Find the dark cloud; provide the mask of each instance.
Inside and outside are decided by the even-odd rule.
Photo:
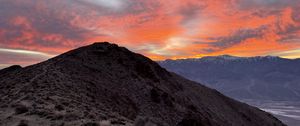
[[[297,22],[300,22],[300,12],[299,14],[300,8],[300,4],[299,7],[295,8],[294,9],[293,16],[292,14],[292,19]]]
[[[298,33],[300,30],[300,26],[292,25],[291,24],[287,25],[282,28],[283,27],[279,26],[281,24],[277,24],[277,33],[281,35],[285,35],[294,34]]]
[[[237,0],[238,6],[239,4],[240,9],[254,9],[252,8],[256,9],[260,8],[275,9],[279,9],[287,7],[296,6],[300,3],[299,2],[298,0]]]
[[[183,23],[193,19],[197,18],[203,9],[206,8],[206,5],[203,3],[199,5],[199,4],[190,3],[188,2],[187,4],[179,9],[179,13],[184,17],[182,21],[183,21]]]
[[[208,38],[212,41],[215,41],[210,44],[213,48],[211,48],[207,51],[210,52],[211,52],[228,48],[245,41],[246,40],[252,38],[261,38],[263,34],[263,31],[267,28],[264,26],[259,27],[261,28],[253,29],[241,29],[235,32],[231,35],[222,37]]]
[[[300,37],[298,33],[300,30],[300,26],[299,26],[290,25],[286,26],[284,30],[280,29],[282,30],[278,30],[277,35],[278,33],[281,37],[278,41],[278,42],[283,43],[291,42],[296,43],[294,42],[298,43],[297,42],[299,43]]]
[[[267,11],[264,9],[258,9],[254,11],[253,10],[252,15],[249,16],[256,16],[261,18],[265,18],[271,15],[276,15],[280,14],[281,10],[271,10]]]

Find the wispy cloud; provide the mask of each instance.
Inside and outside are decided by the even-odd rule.
[[[106,9],[120,10],[124,8],[125,5],[126,7],[126,3],[128,3],[128,1],[126,0],[108,0],[110,1],[104,0],[78,0],[85,3],[93,4],[91,5],[96,5],[98,6],[108,8]]]
[[[42,52],[32,51],[25,50],[13,49],[8,49],[0,48],[0,69],[6,67],[7,67],[14,64],[19,64],[25,66],[30,65],[34,63],[40,62],[44,60],[48,59],[52,57],[54,57],[54,55],[48,54]]]

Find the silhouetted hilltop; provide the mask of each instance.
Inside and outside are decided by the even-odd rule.
[[[227,97],[216,91],[172,73],[159,66],[158,64],[143,56],[132,52],[123,47],[105,42],[103,43],[96,43],[67,52],[61,55],[38,64],[23,68],[5,77],[0,77],[0,101],[1,105],[0,114],[0,124],[3,125],[52,125],[62,126],[81,125],[85,126],[96,125],[134,125],[141,126],[154,124],[164,126],[273,126],[278,126],[285,125],[271,115],[258,109],[236,101]]]
[[[22,67],[18,65],[14,65],[3,69],[0,69],[0,75],[5,74],[16,71],[22,69]]]

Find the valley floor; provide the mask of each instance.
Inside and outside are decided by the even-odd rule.
[[[282,121],[284,123],[288,125],[289,126],[299,126],[300,122],[300,101],[270,101],[252,100],[239,100],[253,106],[255,106],[263,110],[272,114]]]

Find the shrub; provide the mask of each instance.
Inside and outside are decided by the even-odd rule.
[[[160,103],[160,96],[157,90],[153,89],[152,88],[150,92],[151,98],[151,100],[156,103]]]
[[[28,126],[28,122],[24,120],[21,120],[19,124],[17,125],[20,126]]]
[[[83,126],[101,126],[97,123],[93,122],[89,122],[82,125]]]
[[[15,112],[16,114],[20,114],[28,112],[28,108],[26,106],[22,105],[18,105],[17,107],[16,105]]]
[[[55,109],[59,111],[65,110],[63,109],[65,108],[61,105],[55,105]]]

